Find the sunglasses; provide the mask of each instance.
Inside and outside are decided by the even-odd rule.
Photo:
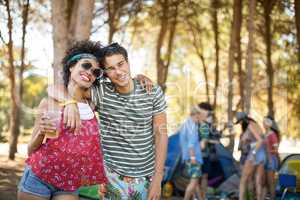
[[[97,78],[99,78],[103,76],[103,70],[99,68],[95,68],[97,69],[92,69],[91,71],[94,77],[95,76]],[[81,66],[83,69],[88,70],[92,68],[92,64],[88,62],[84,62],[86,63],[82,63]]]

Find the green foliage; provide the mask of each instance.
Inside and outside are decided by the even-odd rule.
[[[23,116],[22,125],[25,129],[31,128],[33,125],[35,117],[35,109],[39,104],[42,98],[43,98],[47,95],[46,90],[46,89],[48,82],[47,78],[35,75],[29,75],[24,81],[24,91],[22,109]]]
[[[24,79],[24,88],[23,101],[21,105],[22,114],[21,123],[22,130],[28,129],[33,127],[35,116],[35,109],[39,104],[42,98],[46,96],[47,78],[36,75],[30,75]],[[8,131],[9,126],[9,118],[8,118],[10,110],[10,97],[8,84],[8,79],[4,78],[0,80],[0,108],[1,106],[0,115],[0,133],[4,133]]]

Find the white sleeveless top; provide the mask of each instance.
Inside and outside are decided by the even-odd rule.
[[[89,104],[85,103],[78,102],[77,104],[79,111],[81,121],[82,120],[88,120],[93,119],[94,115],[94,113],[91,108]]]

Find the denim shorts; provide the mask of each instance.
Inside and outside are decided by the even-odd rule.
[[[44,198],[49,198],[49,199],[54,196],[60,195],[64,195],[68,194],[72,195],[79,196],[79,192],[78,190],[74,191],[65,191],[55,187],[43,181],[33,173],[30,167],[31,166],[26,166],[22,177],[20,181],[18,186],[18,190],[21,192],[28,193],[32,195]]]
[[[248,153],[247,158],[247,160],[252,160],[254,161],[254,165],[256,166],[260,164],[266,165],[265,164],[267,160],[267,157],[266,152],[264,147],[262,147],[264,146],[260,147],[257,151],[255,155],[254,156],[251,152],[255,149],[250,149],[252,150]]]
[[[266,164],[265,169],[268,171],[277,171],[279,167],[279,164],[278,157],[274,155],[271,156],[270,157],[269,155],[268,160]]]

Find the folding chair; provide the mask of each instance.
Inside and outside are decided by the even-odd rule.
[[[294,192],[296,192],[297,184],[297,177],[296,175],[286,174],[279,174],[279,186],[282,188],[284,188],[284,190],[281,197],[281,200],[284,200],[284,198],[289,188],[294,190]]]

